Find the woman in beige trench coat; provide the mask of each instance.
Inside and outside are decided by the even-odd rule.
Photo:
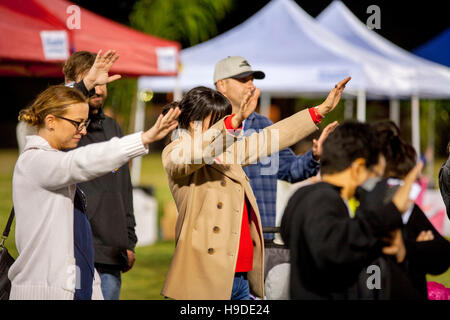
[[[170,189],[175,200],[178,212],[176,227],[176,247],[161,295],[175,299],[200,299],[229,300],[231,295],[240,241],[244,200],[245,196],[254,213],[250,222],[250,232],[253,245],[253,268],[247,275],[251,294],[264,299],[264,245],[260,217],[256,200],[242,166],[254,163],[265,157],[294,144],[318,129],[309,110],[303,110],[248,137],[226,129],[226,116],[231,113],[231,105],[227,99],[217,91],[203,87],[197,87],[188,92],[181,101],[167,107],[180,106],[179,129],[172,136],[172,142],[165,147],[162,156],[163,165],[167,175]],[[238,128],[244,120],[255,110],[260,90],[250,89],[241,104],[240,111],[231,118],[232,128]],[[336,85],[327,98],[316,110],[323,116],[334,109],[339,101],[342,92],[350,77]]]

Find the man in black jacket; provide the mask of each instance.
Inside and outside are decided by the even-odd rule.
[[[439,186],[442,198],[443,198],[447,213],[447,214],[450,219],[450,156],[449,157],[445,163],[444,163],[439,172]],[[447,151],[450,155],[450,142],[449,142],[447,147]]]
[[[132,187],[128,163],[106,175],[78,185],[86,193],[87,203],[87,211],[93,234],[95,254],[95,266],[101,277],[102,289],[105,300],[119,300],[121,284],[121,272],[125,272],[131,269],[135,260],[134,250],[137,240],[135,232],[135,220],[133,210]],[[107,95],[106,84],[95,88],[89,95],[89,117],[91,121],[86,134],[79,143],[79,147],[94,143],[106,141],[114,137],[121,137],[123,134],[117,122],[103,113],[102,107]],[[63,68],[66,84],[73,82],[78,83],[86,74],[94,63],[96,55],[85,51],[81,51],[73,54],[66,62]]]
[[[341,125],[324,142],[321,163],[322,182],[301,188],[290,199],[284,213],[281,225],[281,236],[290,249],[291,259],[290,294],[292,299],[357,299],[364,298],[360,293],[372,288],[362,288],[359,278],[363,272],[371,273],[367,267],[384,253],[393,255],[397,263],[405,259],[405,249],[400,230],[402,226],[401,212],[406,210],[409,190],[421,167],[415,168],[391,202],[385,204],[381,201],[374,201],[373,193],[362,192],[357,188],[369,178],[372,168],[379,161],[379,151],[373,148],[373,137],[370,127],[366,124],[349,122]],[[364,195],[360,200],[359,211],[353,218],[347,202],[358,190],[358,194]],[[381,185],[374,192],[379,194],[378,198],[382,201],[383,190],[377,190]],[[386,237],[390,233],[392,237]]]

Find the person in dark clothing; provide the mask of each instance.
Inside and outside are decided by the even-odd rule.
[[[419,206],[414,205],[409,219],[404,228],[404,240],[407,252],[407,273],[413,284],[419,291],[425,300],[428,296],[426,274],[438,275],[444,273],[450,266],[450,242],[440,235],[440,233],[435,229]]]
[[[88,218],[86,214],[86,198],[84,193],[81,189],[77,187],[74,200],[74,256],[78,270],[76,270],[76,280],[77,280],[75,289],[74,300],[91,300],[92,296],[92,287],[94,279],[95,270],[94,261],[94,249],[93,245],[92,232]]]
[[[444,203],[446,207],[447,216],[450,218],[450,156],[449,157],[445,163],[444,163],[439,172],[439,187]],[[450,154],[450,143],[449,141],[447,148],[447,152]]]
[[[119,299],[121,284],[121,272],[125,272],[131,269],[135,260],[134,250],[137,240],[135,229],[135,220],[133,210],[132,187],[128,163],[106,175],[79,185],[86,195],[88,205],[87,212],[92,229],[95,252],[95,266],[101,277],[102,289],[105,300],[111,299],[115,300]],[[96,55],[85,51],[81,51],[73,54],[66,62],[63,69],[67,85],[76,87],[89,96],[89,114],[90,124],[87,129],[87,133],[80,141],[78,147],[109,140],[114,137],[123,137],[121,129],[115,120],[104,114],[102,107],[107,95],[106,85],[96,87],[88,94],[80,85],[80,81],[88,71],[94,62]]]
[[[384,253],[394,256],[397,264],[405,259],[405,249],[400,230],[402,224],[401,213],[406,210],[408,193],[412,183],[420,170],[420,164],[411,172],[405,183],[396,193],[393,199],[386,204],[381,201],[374,201],[365,194],[355,190],[364,183],[370,175],[370,170],[379,160],[379,151],[373,147],[373,132],[367,124],[348,122],[339,126],[324,142],[321,161],[322,182],[299,189],[288,202],[283,218],[280,231],[284,241],[290,247],[291,261],[290,292],[291,299],[361,299],[359,278],[362,272]],[[351,218],[347,201],[356,193],[363,195],[359,200],[361,204],[354,218]],[[376,188],[383,188],[382,183]]]
[[[427,291],[426,274],[438,275],[446,271],[450,266],[450,242],[440,235],[430,222],[420,207],[412,202],[409,207],[403,218],[404,227],[403,230],[403,235],[407,253],[405,262],[403,266],[409,278],[414,286],[420,293],[423,299],[427,299],[428,295]],[[409,170],[414,167],[416,160],[416,153],[414,147],[399,137],[400,131],[392,121],[386,121],[373,124],[373,127],[380,141],[381,149],[386,159],[387,166],[384,175],[387,178],[393,178],[403,180]]]

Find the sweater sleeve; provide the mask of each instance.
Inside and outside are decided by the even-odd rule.
[[[450,219],[450,157],[449,157],[445,164],[442,166],[439,172],[439,187],[444,203],[446,207],[447,215]]]
[[[319,171],[320,163],[314,159],[311,150],[303,155],[296,156],[290,148],[287,148],[279,152],[279,162],[278,179],[293,183],[304,180],[316,175]]]
[[[81,82],[75,82],[70,85],[69,86],[79,90],[80,91],[87,97],[90,97],[94,95],[95,93],[95,88],[93,88],[89,91],[86,87],[83,80],[79,81]]]
[[[121,166],[133,158],[148,153],[148,149],[142,144],[141,131],[121,138],[114,138],[105,142],[91,144],[68,152],[64,152],[56,150],[50,150],[34,149],[24,153],[24,157],[21,166],[27,175],[33,179],[45,189],[54,190],[70,185],[91,180],[95,178],[103,175]]]
[[[405,242],[408,258],[411,261],[425,273],[428,273],[436,275],[443,273],[450,267],[450,242],[440,235],[419,207],[415,204],[411,217],[405,227],[406,238]],[[429,241],[416,241],[418,234],[422,231],[427,231],[429,230],[433,232],[434,239]]]

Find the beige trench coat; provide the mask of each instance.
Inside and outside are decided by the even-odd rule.
[[[251,237],[254,245],[253,268],[248,274],[251,293],[258,297],[264,298],[264,244],[259,211],[256,200],[242,166],[255,163],[264,157],[290,146],[318,129],[311,119],[308,111],[304,110],[247,137],[241,136],[237,138],[226,130],[223,119],[206,131],[198,143],[191,141],[189,135],[180,135],[163,150],[162,161],[168,178],[169,186],[177,206],[178,216],[176,227],[176,247],[161,295],[176,299],[230,299],[238,253],[244,201],[246,195],[254,211],[255,215],[250,224]],[[213,156],[208,158],[204,154]]]

